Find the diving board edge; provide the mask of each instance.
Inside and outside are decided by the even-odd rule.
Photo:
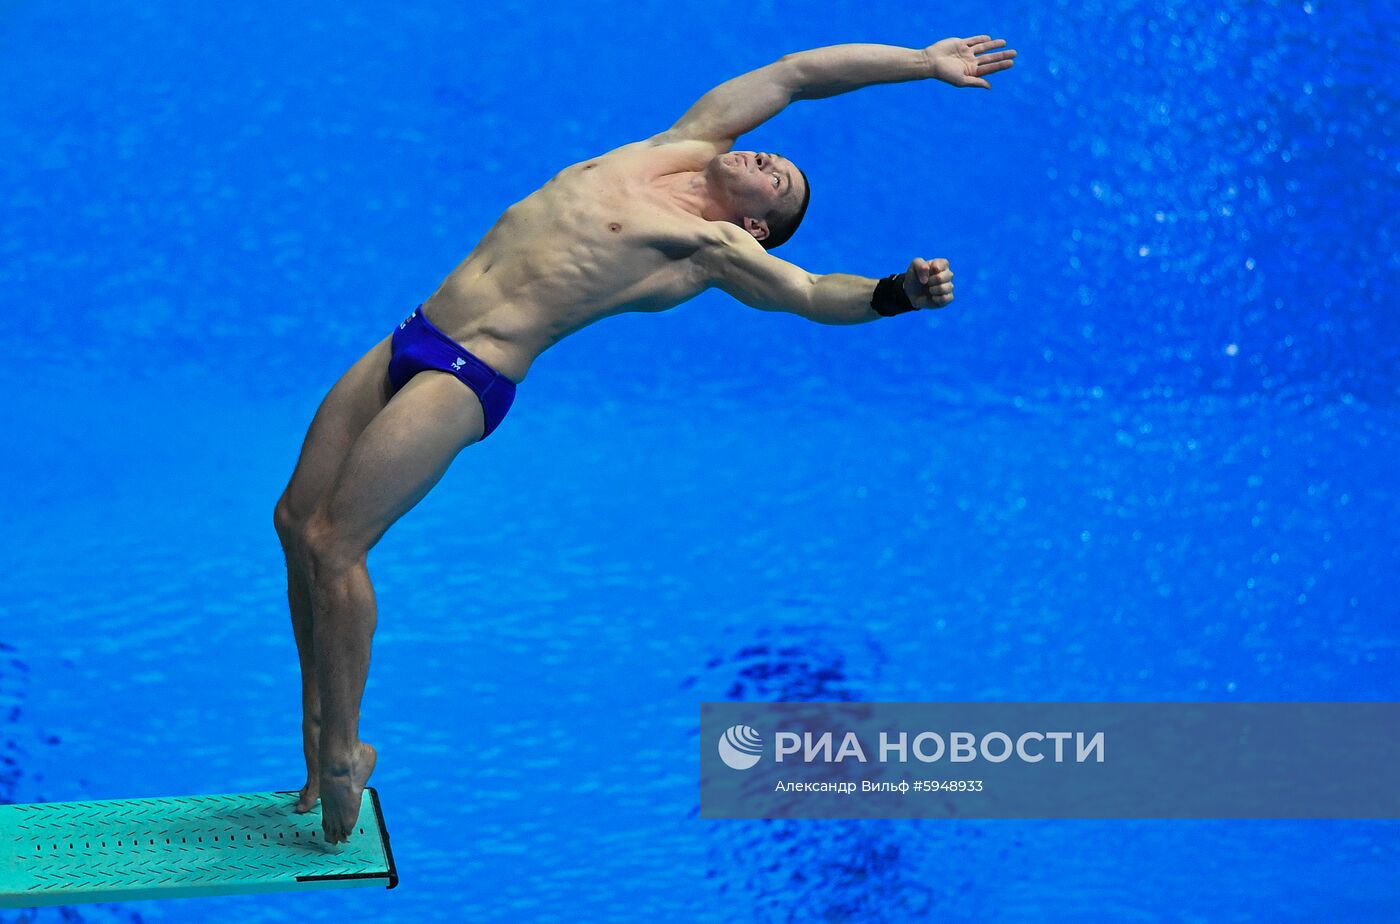
[[[390,841],[377,793],[377,789],[373,787],[366,787],[371,797],[388,867],[387,873],[388,883],[386,890],[395,888],[399,881],[391,848]],[[345,874],[316,876],[296,876],[298,882],[305,882],[350,879],[376,879],[385,878],[385,873],[373,873]]]

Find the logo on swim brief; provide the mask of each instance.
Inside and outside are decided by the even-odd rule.
[[[409,322],[415,317],[417,312],[416,313],[416,309],[410,316],[403,321],[399,326],[400,329],[404,329]]]
[[[726,765],[735,770],[747,770],[754,766],[762,756],[762,738],[754,728],[746,725],[734,725],[725,730],[718,743],[718,751],[721,758]]]
[[[450,369],[454,372],[458,371],[466,364],[463,358],[460,357],[455,359]]]

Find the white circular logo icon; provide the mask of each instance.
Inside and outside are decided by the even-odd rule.
[[[760,760],[762,753],[762,738],[756,730],[746,725],[736,725],[728,728],[721,737],[718,743],[719,755],[726,765],[735,770],[745,770],[751,768]]]

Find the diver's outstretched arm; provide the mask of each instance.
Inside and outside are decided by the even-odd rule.
[[[853,274],[815,274],[769,253],[747,232],[735,225],[715,223],[716,238],[697,255],[696,264],[707,286],[719,288],[745,304],[761,310],[787,312],[824,324],[841,325],[864,323],[907,310],[945,307],[953,301],[953,274],[946,259],[915,258],[901,278],[893,277],[890,283]],[[887,289],[876,297],[877,286]],[[896,294],[902,288],[903,300]]]
[[[938,79],[956,86],[991,87],[984,77],[1012,66],[1015,50],[993,51],[1005,45],[1005,40],[980,35],[968,38],[948,38],[921,49],[871,44],[847,44],[824,47],[785,56],[795,74],[796,91],[793,99],[819,99],[841,94],[875,84],[927,79]]]
[[[876,84],[935,79],[960,87],[974,86],[991,89],[985,77],[1012,66],[1015,50],[993,51],[1005,45],[1005,41],[984,35],[964,39],[948,38],[922,49],[878,44],[840,44],[785,55],[777,61],[724,82],[707,92],[664,134],[671,140],[695,139],[732,144],[736,138],[771,119],[794,100],[826,98]]]

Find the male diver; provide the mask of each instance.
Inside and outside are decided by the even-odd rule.
[[[710,89],[668,130],[565,168],[534,193],[511,206],[433,294],[338,379],[314,415],[289,484],[276,504],[274,521],[286,557],[289,602],[302,675],[303,732],[307,777],[295,809],[304,814],[321,799],[325,839],[345,842],[356,823],[363,789],[376,763],[376,751],[358,738],[360,708],[377,616],[366,556],[390,526],[428,494],[460,451],[499,427],[534,359],[567,335],[612,314],[665,311],[714,286],[757,309],[789,312],[826,324],[857,324],[921,308],[941,308],[953,301],[953,274],[946,259],[913,259],[905,272],[878,279],[839,273],[816,275],[769,253],[792,236],[806,212],[810,194],[806,175],[780,154],[731,150],[737,137],[768,121],[792,101],[824,98],[876,84],[936,78],[957,87],[992,88],[985,78],[1013,66],[1014,50],[999,50],[1006,42],[981,36],[945,39],[924,48],[846,43],[792,54]]]

